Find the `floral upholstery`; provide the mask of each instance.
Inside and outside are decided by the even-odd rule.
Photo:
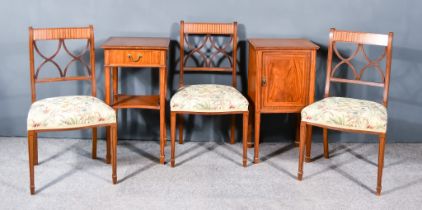
[[[375,102],[350,98],[340,97],[328,97],[304,108],[301,113],[302,121],[312,123],[318,125],[322,125],[339,128],[364,131],[381,132],[385,133],[387,125],[387,111],[384,105]]]
[[[200,85],[194,85],[186,86],[180,89],[172,98],[170,102],[171,110],[172,111],[205,112],[227,112],[244,111],[248,111],[248,101],[238,90],[233,87],[224,85],[206,84],[202,84]]]
[[[27,129],[30,130],[57,129],[76,128],[80,127],[116,123],[116,114],[113,108],[112,108],[96,97],[90,96],[65,96],[61,97],[55,97],[43,99],[35,102],[31,105],[28,115],[27,122]]]

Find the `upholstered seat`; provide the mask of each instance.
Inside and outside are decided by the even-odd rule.
[[[202,84],[200,85],[194,85],[186,86],[180,89],[172,98],[170,102],[171,111],[202,112],[223,112],[248,111],[248,100],[236,89],[230,86],[223,85],[207,84]]]
[[[301,113],[302,120],[309,123],[337,128],[356,130],[378,132],[386,132],[387,122],[387,109],[381,104],[371,101],[350,98],[340,97],[328,97],[304,108]]]
[[[75,128],[116,123],[116,115],[113,109],[98,98],[91,96],[64,96],[62,97],[55,97],[39,100],[33,103],[30,108],[27,120],[27,130],[33,130],[58,129]]]

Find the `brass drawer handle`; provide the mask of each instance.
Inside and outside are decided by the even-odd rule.
[[[142,54],[138,54],[138,56],[135,60],[132,56],[132,54],[128,54],[128,59],[129,57],[130,61],[134,62],[138,62],[142,57]]]

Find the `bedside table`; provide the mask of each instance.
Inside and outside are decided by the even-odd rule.
[[[154,38],[132,37],[111,37],[100,47],[104,49],[104,55],[105,59],[104,63],[105,73],[105,102],[113,107],[115,110],[131,108],[159,110],[160,112],[160,163],[164,164],[165,157],[164,152],[164,147],[166,139],[166,129],[165,114],[167,66],[166,67],[169,42],[169,38]],[[159,70],[159,87],[160,91],[159,95],[147,95],[149,96],[119,94],[118,87],[118,71],[119,67],[133,67],[137,68],[148,67],[154,68]],[[110,77],[112,77],[112,92],[110,86]]]
[[[249,39],[249,46],[248,89],[248,96],[251,101],[252,109],[250,113],[254,116],[254,120],[249,121],[254,122],[255,132],[255,147],[254,162],[259,163],[259,142],[260,132],[261,114],[274,113],[299,113],[299,118],[302,108],[314,102],[315,75],[316,52],[320,47],[307,40],[301,39]],[[295,138],[299,138],[298,131]],[[307,130],[310,133],[311,128]]]

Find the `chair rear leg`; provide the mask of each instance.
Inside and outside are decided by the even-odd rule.
[[[328,138],[328,129],[324,128],[323,129],[323,140],[324,154],[324,158],[327,159],[329,158],[329,153]]]
[[[246,113],[243,113],[243,137],[243,166],[246,167],[247,165],[247,152],[248,144],[247,146],[248,140],[248,129],[249,125],[248,122],[249,116],[248,112],[244,112]]]
[[[97,128],[92,128],[92,159],[97,159]]]
[[[379,137],[379,145],[378,164],[378,171],[377,182],[376,195],[380,196],[381,195],[382,185],[382,178],[384,162],[385,141],[385,134],[381,134]]]
[[[306,136],[306,127],[307,127],[305,122],[301,122],[300,129],[300,134],[299,151],[299,159],[298,174],[297,178],[298,180],[302,180],[303,176],[303,169],[304,155]]]
[[[38,165],[39,161],[38,163],[38,135],[35,131],[34,134],[34,165]]]
[[[236,120],[236,116],[234,115],[232,115],[231,118],[230,134],[230,144],[235,144],[235,134]]]
[[[170,126],[171,144],[171,167],[174,167],[175,165],[175,144],[176,126],[176,113],[172,112],[171,113]],[[179,119],[181,119],[180,117]],[[179,124],[181,124],[180,122]],[[180,142],[180,139],[179,140]]]
[[[184,143],[183,136],[184,124],[184,120],[183,115],[180,114],[179,117],[179,121],[178,125],[179,131],[179,144],[183,144]]]
[[[33,194],[35,193],[34,176],[34,154],[34,149],[35,143],[34,142],[35,136],[35,132],[33,131],[28,131],[27,135],[28,139],[28,147],[29,165],[30,184],[30,193]]]

